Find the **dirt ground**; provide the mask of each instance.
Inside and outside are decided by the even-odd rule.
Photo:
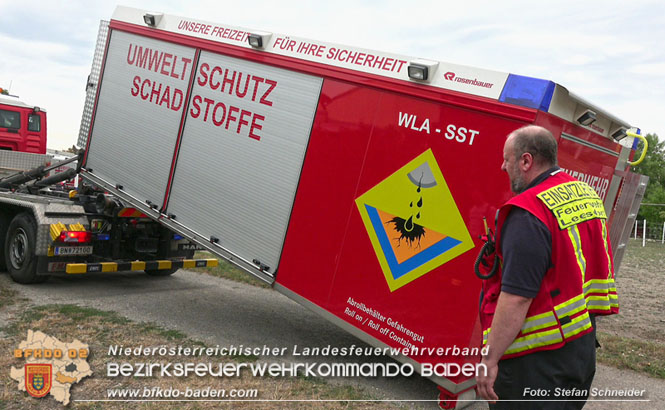
[[[599,319],[598,330],[608,334],[634,339],[637,339],[665,344],[665,245],[660,242],[647,242],[646,247],[642,247],[641,240],[631,240],[629,244],[619,270],[616,274],[617,291],[619,296],[620,314]]]

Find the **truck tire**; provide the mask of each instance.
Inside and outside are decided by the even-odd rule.
[[[0,213],[0,271],[6,271],[5,254],[4,250],[5,248],[5,242],[7,230],[7,217],[4,213]]]
[[[37,275],[37,259],[35,255],[36,245],[36,223],[32,214],[25,212],[15,216],[9,225],[4,245],[4,252],[6,267],[11,277],[15,282],[23,284],[31,284],[43,282],[49,277]]]
[[[179,268],[169,268],[171,269],[155,270],[145,270],[145,273],[151,276],[169,276],[173,274],[179,270]],[[189,251],[185,257],[185,259],[191,259],[194,257],[195,251]]]
[[[169,268],[171,269],[153,270],[145,270],[145,273],[151,276],[169,276],[173,274],[179,270],[179,268]]]

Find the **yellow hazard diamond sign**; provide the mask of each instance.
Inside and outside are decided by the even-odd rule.
[[[390,290],[394,291],[473,248],[474,244],[433,154],[431,149],[426,151],[362,195],[356,199],[356,203]]]

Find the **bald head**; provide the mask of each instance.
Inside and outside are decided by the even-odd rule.
[[[506,139],[512,139],[513,154],[516,158],[525,153],[529,153],[533,156],[534,164],[545,168],[545,170],[557,165],[557,142],[550,131],[540,126],[532,125],[528,125],[512,132]]]
[[[504,160],[501,169],[509,174],[511,185],[511,190],[516,193],[522,192],[539,175],[557,164],[557,143],[551,132],[541,126],[529,125],[516,130],[509,134],[504,145],[503,156]]]

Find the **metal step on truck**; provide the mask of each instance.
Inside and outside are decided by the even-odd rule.
[[[500,170],[505,135],[523,125],[536,124],[549,128],[558,140],[560,167],[596,188],[608,215],[615,265],[617,269],[648,178],[628,172],[641,136],[636,128],[551,81],[300,38],[118,6],[110,22],[101,24],[78,145],[84,147],[78,171],[85,187],[74,194],[75,206],[33,195],[40,183],[0,195],[6,234],[5,253],[10,259],[19,248],[38,255],[31,279],[58,272],[74,273],[118,269],[152,269],[129,260],[112,268],[103,261],[117,257],[113,251],[124,246],[141,257],[146,246],[153,261],[167,256],[179,240],[187,241],[226,260],[366,342],[380,348],[394,348],[390,356],[420,372],[425,366],[439,370],[478,362],[482,336],[477,312],[481,281],[472,270],[488,218],[511,196],[507,178]],[[451,407],[459,395],[473,396],[474,375],[436,371],[425,374],[440,386]],[[114,221],[122,226],[107,242],[84,246],[93,262],[76,262],[67,236],[102,238]],[[146,234],[133,240],[112,242],[114,236],[139,230]],[[132,207],[139,215],[122,220],[119,210]],[[144,244],[143,236],[160,239]],[[68,228],[52,231],[58,222]],[[94,201],[84,189],[95,191]]]

